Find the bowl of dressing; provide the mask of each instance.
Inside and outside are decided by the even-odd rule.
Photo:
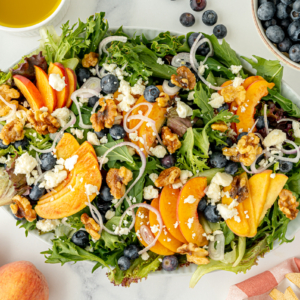
[[[47,25],[47,26],[51,25],[56,26],[60,22],[67,12],[71,0],[7,0],[2,3],[0,11],[0,30],[13,34],[21,36],[34,36],[39,34],[39,29],[43,26]]]

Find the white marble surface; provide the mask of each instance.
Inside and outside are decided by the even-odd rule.
[[[293,243],[284,245],[273,251],[264,258],[259,260],[259,264],[246,274],[237,275],[225,272],[216,272],[205,276],[193,290],[188,288],[190,275],[164,276],[151,276],[139,284],[135,284],[129,289],[115,287],[108,282],[104,270],[98,270],[91,275],[91,264],[79,263],[62,267],[58,265],[49,265],[44,263],[44,257],[39,253],[49,248],[46,244],[32,236],[25,238],[24,231],[19,229],[15,225],[15,220],[0,210],[0,265],[18,260],[28,260],[35,264],[45,275],[50,287],[50,300],[94,300],[105,299],[144,300],[163,299],[167,300],[180,299],[201,299],[208,300],[225,299],[230,285],[244,280],[274,266],[289,257],[299,256],[300,232]],[[110,25],[116,27],[123,25],[127,26],[159,28],[163,30],[171,30],[185,33],[191,31],[181,26],[178,19],[181,13],[191,11],[188,0],[82,0],[71,0],[71,6],[63,21],[69,20],[73,24],[78,18],[85,19],[94,12],[105,11]],[[208,0],[208,8],[216,10],[219,16],[219,23],[225,24],[229,30],[227,39],[233,47],[240,53],[247,56],[254,54],[270,59],[274,59],[257,34],[252,18],[250,7],[250,0]],[[13,36],[6,33],[0,32],[0,69],[6,69],[13,62],[38,45],[38,37],[26,38]],[[300,95],[299,72],[286,67],[283,77]],[[211,33],[212,29],[202,24],[201,19],[202,13],[195,13],[197,21],[191,30]]]

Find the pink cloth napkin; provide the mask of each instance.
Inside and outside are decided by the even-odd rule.
[[[255,300],[271,300],[271,297],[269,295],[272,289],[276,288],[281,281],[285,278],[285,274],[290,273],[296,272],[300,272],[300,259],[294,258],[290,258],[268,271],[262,273],[230,287],[229,293],[226,300],[244,300],[248,299]]]

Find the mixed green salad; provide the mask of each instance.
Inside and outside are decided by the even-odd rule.
[[[115,285],[128,286],[161,269],[171,272],[191,264],[198,265],[189,285],[193,288],[204,274],[217,270],[245,272],[256,264],[258,257],[273,249],[274,242],[284,243],[293,242],[285,237],[289,222],[297,217],[300,188],[299,162],[300,158],[300,108],[281,94],[283,69],[278,61],[271,61],[255,56],[251,58],[239,57],[225,40],[220,43],[216,36],[191,32],[186,35],[176,36],[167,31],[150,40],[145,34],[128,36],[121,26],[117,31],[110,31],[104,13],[97,13],[85,22],[80,21],[72,26],[68,22],[62,25],[61,37],[50,27],[42,28],[40,48],[25,57],[8,72],[0,72],[0,206],[8,205],[19,226],[27,231],[38,230],[41,235],[52,233],[52,248],[44,252],[46,263],[65,263],[89,260],[95,263],[92,272],[100,268],[108,268],[108,279]],[[247,61],[257,72],[253,75],[242,67],[242,61]]]

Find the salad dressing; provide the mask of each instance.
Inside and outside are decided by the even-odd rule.
[[[7,1],[1,0],[0,9],[0,25],[3,26],[13,28],[20,28],[32,26],[41,22],[46,19],[55,12],[62,0],[48,0],[44,1],[38,0],[13,0]]]

